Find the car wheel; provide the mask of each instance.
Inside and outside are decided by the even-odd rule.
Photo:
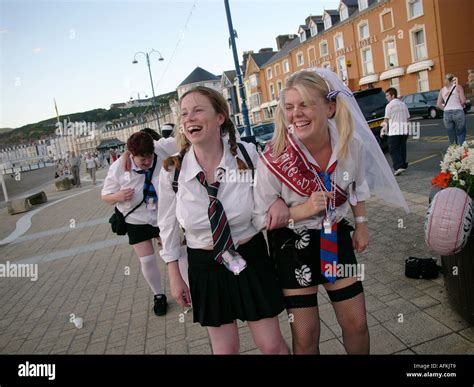
[[[433,119],[437,118],[438,115],[436,109],[432,107],[432,108],[429,109],[429,116],[432,120]]]

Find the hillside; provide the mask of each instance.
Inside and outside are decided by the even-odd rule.
[[[53,117],[33,124],[29,124],[15,129],[0,129],[0,146],[10,146],[16,144],[25,144],[35,140],[47,138],[55,133],[57,118]],[[64,115],[60,115],[60,121],[67,120],[73,122],[99,122],[110,121],[127,115],[131,113],[135,116],[142,114],[150,110],[152,107],[135,107],[128,109],[95,109],[84,112],[70,114]],[[157,97],[157,103],[166,103],[172,99],[177,99],[177,92],[171,92]]]

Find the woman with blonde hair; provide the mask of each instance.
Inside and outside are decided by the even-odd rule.
[[[180,99],[180,126],[176,133],[176,140],[180,154],[165,161],[160,177],[159,191],[158,221],[163,248],[160,254],[168,266],[171,293],[181,307],[188,307],[192,301],[194,320],[207,327],[214,354],[231,354],[239,352],[239,336],[236,319],[247,321],[254,340],[261,352],[268,354],[287,354],[288,349],[279,328],[278,315],[284,308],[281,291],[278,287],[264,237],[252,224],[253,208],[253,192],[252,179],[253,167],[259,159],[254,144],[236,142],[235,128],[229,117],[228,104],[217,91],[204,87],[196,87],[185,93]],[[182,235],[180,227],[185,228],[189,268],[189,289],[181,275],[177,261],[181,255]]]
[[[437,104],[440,109],[444,110],[443,118],[443,122],[448,134],[450,144],[456,144],[461,145],[464,143],[466,136],[466,131],[464,107],[466,102],[463,86],[458,85],[457,79],[453,74],[449,73],[445,77],[445,86],[440,91],[438,97]]]
[[[407,208],[405,202],[381,151],[350,91],[333,72],[323,69],[299,71],[291,76],[281,94],[276,114],[276,129],[272,141],[260,158],[257,170],[257,184],[255,189],[256,227],[261,230],[267,223],[268,210],[277,198],[281,198],[289,208],[286,224],[270,224],[269,243],[290,319],[294,354],[319,354],[320,326],[317,293],[319,284],[325,287],[342,331],[345,350],[351,354],[368,354],[370,347],[362,282],[363,273],[358,265],[353,249],[360,253],[370,245],[365,204],[372,190],[385,196],[385,200]],[[355,218],[355,231],[345,218],[350,207]]]

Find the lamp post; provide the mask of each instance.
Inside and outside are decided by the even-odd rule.
[[[133,62],[131,63],[135,64],[139,62],[137,60],[136,58],[138,54],[142,54],[146,57],[149,74],[151,85],[153,97],[153,104],[157,119],[158,129],[159,132],[160,130],[159,113],[158,114],[157,106],[154,89],[152,74],[151,72],[150,55],[156,52],[159,56],[158,60],[163,61],[164,59],[159,51],[153,49],[149,52],[144,52],[138,51],[140,52],[135,53]]]

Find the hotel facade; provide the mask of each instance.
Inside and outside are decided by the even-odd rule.
[[[474,0],[342,0],[337,10],[327,10],[321,15],[307,17],[298,29],[298,34],[277,36],[277,52],[263,63],[253,60],[244,60],[244,83],[249,103],[250,119],[252,124],[272,121],[279,93],[290,75],[299,70],[314,67],[325,67],[334,71],[352,91],[381,86],[384,90],[392,86],[402,95],[423,91],[437,90],[444,86],[443,80],[446,73],[454,73],[462,86],[468,83],[468,70],[474,68],[474,48],[472,30],[474,10]],[[236,123],[242,122],[242,118],[237,116]]]

